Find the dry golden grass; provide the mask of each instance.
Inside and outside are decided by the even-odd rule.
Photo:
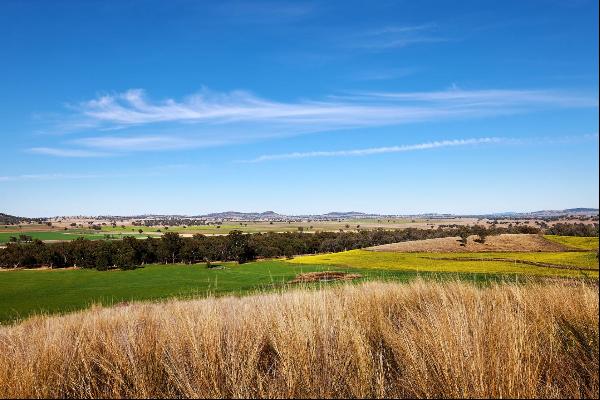
[[[469,236],[467,242],[466,246],[461,246],[459,242],[460,237],[451,237],[419,240],[394,243],[370,247],[365,250],[388,252],[494,252],[560,252],[574,250],[564,244],[546,239],[544,236],[535,234],[501,234],[486,237],[485,243],[479,243],[475,241],[479,236],[473,235]]]
[[[15,326],[0,328],[0,397],[406,397],[598,397],[598,288],[577,283],[502,284],[483,288],[466,283],[416,281],[409,284],[369,283],[318,290],[297,290],[281,294],[266,294],[247,297],[132,304],[108,309],[100,308],[59,317],[36,317]]]

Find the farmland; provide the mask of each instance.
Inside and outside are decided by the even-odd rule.
[[[0,323],[26,317],[35,313],[48,313],[67,312],[85,308],[94,304],[108,306],[123,302],[164,299],[170,297],[186,298],[228,294],[241,295],[257,291],[286,288],[285,284],[301,273],[330,270],[337,270],[361,274],[366,279],[406,281],[422,276],[431,276],[437,279],[452,279],[462,277],[456,274],[439,274],[435,276],[424,273],[419,275],[411,271],[332,266],[328,265],[301,265],[282,261],[272,260],[238,265],[230,262],[214,264],[212,268],[207,268],[204,264],[188,265],[183,264],[167,265],[156,264],[129,271],[118,270],[107,272],[83,269],[31,270],[21,270],[0,272]],[[505,278],[474,274],[463,275],[465,279],[479,281],[501,279]]]
[[[381,229],[387,230],[404,229],[442,229],[451,226],[471,226],[478,225],[489,228],[525,227],[538,228],[542,222],[533,218],[518,220],[503,220],[497,221],[487,218],[459,217],[437,218],[411,217],[381,217],[379,218],[344,218],[324,220],[307,218],[292,217],[288,220],[244,220],[240,221],[226,220],[222,221],[214,220],[207,221],[202,224],[186,224],[187,219],[160,221],[149,219],[130,219],[116,220],[97,218],[85,218],[65,217],[49,219],[49,225],[42,223],[0,226],[0,244],[7,242],[11,236],[22,234],[49,241],[66,241],[81,236],[94,240],[104,238],[104,233],[119,238],[124,235],[149,236],[157,237],[167,232],[176,232],[187,238],[195,234],[214,235],[225,235],[235,230],[245,233],[289,232],[306,232],[310,233],[327,231],[332,232],[352,232]],[[565,218],[549,222],[550,226],[561,223],[582,223],[588,225],[595,223],[594,218],[582,221]]]
[[[189,237],[195,234],[212,235],[225,235],[235,230],[245,233],[290,232],[303,232],[312,233],[320,231],[351,231],[381,229],[427,228],[444,224],[454,224],[463,225],[475,222],[475,219],[450,219],[446,220],[412,219],[383,219],[379,220],[365,219],[330,221],[252,221],[219,223],[215,222],[203,225],[165,225],[147,226],[133,225],[130,221],[124,224],[117,224],[113,226],[109,221],[102,221],[103,225],[97,225],[100,230],[84,229],[92,220],[88,221],[84,224],[79,220],[66,219],[59,222],[53,222],[52,226],[41,224],[23,225],[19,227],[13,226],[0,226],[0,244],[8,242],[11,236],[17,237],[22,234],[44,241],[66,241],[75,239],[82,236],[91,240],[105,239],[105,235],[111,235],[111,238],[121,238],[126,235],[136,237],[158,237],[167,232],[175,232],[180,234],[184,237]],[[75,221],[80,227],[71,227],[71,221]],[[138,231],[142,229],[142,235]]]
[[[290,279],[299,271],[316,271],[322,269],[317,266],[299,266],[274,262],[261,262],[239,266],[233,263],[216,264],[216,268],[210,269],[203,265],[150,265],[135,270],[102,272],[94,270],[37,270],[9,271],[0,273],[0,319],[5,321],[11,318],[28,315],[35,311],[57,312],[70,311],[98,304],[108,305],[125,301],[155,299],[175,296],[186,297],[226,293],[241,294],[276,282],[281,283]]]
[[[434,277],[438,279],[460,279],[484,281],[532,277],[545,278],[549,277],[598,279],[598,260],[594,251],[539,252],[387,252],[363,250],[353,250],[343,252],[301,256],[286,260],[263,260],[242,264],[227,262],[213,264],[214,268],[207,268],[205,264],[150,264],[131,270],[100,271],[89,269],[49,269],[17,270],[0,272],[0,321],[6,322],[41,312],[51,313],[72,311],[88,307],[93,304],[109,305],[131,301],[164,299],[170,297],[184,298],[231,294],[240,295],[256,291],[285,288],[287,283],[301,273],[324,271],[343,271],[360,275],[362,280],[411,280],[417,277]],[[563,243],[584,242],[581,238],[557,238]]]
[[[574,249],[581,250],[597,251],[599,247],[599,237],[586,237],[568,236],[548,235],[543,236],[548,240],[555,242]]]
[[[262,221],[258,222],[254,221],[214,223],[204,225],[178,226],[159,226],[142,226],[132,225],[102,226],[102,231],[115,233],[136,231],[141,228],[145,232],[158,233],[168,231],[189,234],[199,233],[204,234],[227,234],[233,230],[237,230],[247,233],[284,232],[295,232],[301,230],[306,232],[350,230],[354,231],[358,229],[400,229],[409,227],[424,228],[450,223],[466,224],[472,220],[459,221],[447,220],[428,221],[430,220],[389,219],[391,220],[351,220],[329,221],[274,221],[270,222]]]
[[[110,239],[120,239],[125,236],[140,238],[145,238],[145,235],[131,233],[113,234],[100,233],[91,231],[19,231],[17,232],[0,232],[0,244],[10,242],[12,237],[17,238],[18,239],[20,235],[25,235],[30,237],[33,239],[38,239],[44,241],[67,241],[74,240],[81,237],[91,240]]]
[[[376,252],[364,250],[351,250],[345,252],[298,257],[287,262],[302,265],[325,265],[396,271],[431,272],[438,273],[448,272],[459,273],[518,274],[523,275],[598,278],[598,261],[594,252],[528,253],[508,253],[504,252],[494,253],[416,253]],[[553,268],[519,263],[518,261],[528,261],[540,263],[555,264],[562,267]],[[498,262],[499,257],[504,260]]]
[[[575,390],[587,393],[595,390],[594,350],[596,345],[598,264],[593,238],[549,237],[527,234],[508,234],[486,237],[485,244],[473,244],[476,236],[467,236],[469,245],[459,246],[455,236],[418,240],[406,239],[437,234],[431,230],[406,233],[389,231],[340,233],[241,235],[184,238],[173,232],[165,233],[158,239],[110,241],[79,241],[60,244],[22,243],[2,249],[5,255],[28,258],[26,251],[70,257],[60,268],[5,268],[0,275],[0,396],[29,396],[32,384],[37,396],[60,397],[222,396],[226,397],[355,396],[391,396],[410,393],[421,396],[449,395],[439,384],[458,384],[453,379],[429,373],[420,367],[422,357],[430,357],[436,367],[468,376],[485,371],[488,381],[479,383],[478,395],[575,395]],[[522,367],[524,351],[539,362],[564,365],[552,379],[578,381],[577,389],[568,384],[546,387],[538,383],[551,372]],[[359,356],[330,364],[332,355],[316,354],[321,344],[363,352]],[[241,255],[265,252],[287,253],[287,248],[319,253],[242,262]],[[197,381],[201,368],[205,373],[220,376],[224,370],[246,376],[243,386],[228,379],[211,381],[213,386]],[[437,352],[442,343],[455,356],[475,345],[484,354],[481,358],[449,356]],[[340,384],[314,380],[323,374],[342,374],[354,369]],[[562,346],[563,321],[577,339],[574,345]],[[364,248],[320,254],[323,243],[340,250],[349,245]],[[316,376],[284,392],[282,388],[308,373]],[[132,367],[122,355],[133,351],[142,368]],[[517,355],[496,365],[489,362],[509,353]],[[29,382],[31,367],[36,376],[58,377]],[[208,363],[206,346],[219,348]],[[471,339],[455,334],[465,328],[474,333]],[[412,383],[399,387],[401,370]],[[391,239],[406,241],[388,245],[396,251],[381,251]],[[415,251],[449,246],[456,251]],[[416,346],[424,352],[416,357],[406,350]],[[122,262],[124,255],[130,260],[117,269],[113,262]],[[153,380],[143,371],[159,371]],[[558,351],[544,351],[550,341]],[[190,349],[204,349],[190,359]],[[61,356],[77,354],[77,362]],[[480,251],[500,248],[518,251]],[[400,320],[403,331],[394,336]],[[95,367],[96,359],[109,364]],[[398,361],[411,369],[396,368]],[[299,343],[315,342],[306,349]],[[85,381],[85,388],[71,383]],[[204,256],[212,262],[196,262]],[[53,360],[48,365],[35,360]],[[518,376],[522,386],[513,385]],[[173,368],[174,359],[183,363]],[[433,375],[440,383],[430,383]]]

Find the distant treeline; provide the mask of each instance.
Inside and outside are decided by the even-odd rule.
[[[545,231],[546,234],[556,235],[571,236],[575,236],[590,237],[599,236],[599,224],[569,223],[558,223],[548,228]]]
[[[485,228],[481,226],[463,226],[454,228],[424,229],[411,228],[399,230],[365,230],[357,232],[275,233],[244,234],[239,231],[233,231],[225,236],[206,236],[198,234],[190,238],[184,238],[173,232],[166,233],[160,238],[138,239],[127,237],[122,240],[97,240],[93,241],[82,238],[73,241],[47,244],[37,240],[27,243],[9,243],[6,248],[0,250],[0,268],[49,266],[53,268],[76,266],[82,268],[95,268],[99,270],[114,268],[127,269],[150,263],[192,263],[218,261],[236,261],[241,263],[260,258],[266,258],[341,251],[397,242],[445,237],[479,235],[482,239],[486,236],[504,233],[540,233],[538,228],[523,226]]]

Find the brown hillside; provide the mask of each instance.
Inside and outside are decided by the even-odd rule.
[[[502,234],[500,235],[487,237],[484,244],[475,242],[476,236],[469,236],[467,246],[460,246],[459,237],[452,237],[403,242],[383,245],[368,248],[365,250],[391,252],[493,252],[497,251],[518,252],[535,252],[539,251],[550,252],[556,252],[573,250],[560,244],[552,242],[539,235],[533,234]]]

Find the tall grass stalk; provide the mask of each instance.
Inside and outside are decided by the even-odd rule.
[[[599,397],[598,323],[598,287],[564,283],[499,284],[483,287],[461,282],[416,281],[406,284],[371,282],[317,290],[300,290],[243,297],[133,304],[110,308],[97,308],[63,316],[32,318],[17,325],[0,328],[0,397],[235,397],[547,397],[556,398]]]

